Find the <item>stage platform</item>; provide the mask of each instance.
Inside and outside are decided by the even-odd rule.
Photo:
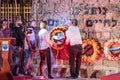
[[[103,76],[99,79],[102,80],[120,80],[120,73],[115,73],[117,74],[106,75],[108,76]]]
[[[14,80],[99,80],[101,79],[97,79],[91,78],[93,79],[87,78],[81,78],[73,79],[63,78],[59,78],[49,79],[45,78],[47,79],[40,79],[39,76],[34,77],[26,76],[14,76]]]

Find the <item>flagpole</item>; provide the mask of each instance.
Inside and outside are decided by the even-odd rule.
[[[9,27],[9,5],[8,0],[7,1],[7,24],[8,22],[7,26]]]

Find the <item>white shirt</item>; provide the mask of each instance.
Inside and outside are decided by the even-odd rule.
[[[35,41],[35,33],[33,29],[34,28],[28,28],[32,30],[32,33],[26,35],[30,37],[30,39],[29,37],[30,41]]]
[[[32,32],[31,33],[26,35],[26,37],[30,37],[29,38],[29,40],[33,42],[35,42],[35,33],[33,29],[34,28],[28,28],[32,30]],[[25,49],[28,49],[28,44],[26,40],[26,38],[25,39]]]
[[[50,37],[48,31],[46,29],[42,28],[38,33],[39,39],[39,50],[43,50],[48,48],[49,46]]]
[[[67,39],[67,43],[69,40],[71,46],[72,45],[82,44],[82,40],[80,32],[78,27],[76,26],[70,26],[66,32]]]

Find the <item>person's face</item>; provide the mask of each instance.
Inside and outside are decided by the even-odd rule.
[[[7,22],[3,22],[2,27],[3,29],[7,28]]]
[[[34,21],[32,21],[31,26],[36,27],[36,22]]]
[[[40,24],[40,28],[44,28],[44,23],[42,21]]]
[[[17,21],[18,28],[21,24],[22,26],[22,21],[21,20]]]
[[[46,26],[45,28],[48,29],[48,25],[46,23],[45,27]]]
[[[71,26],[72,23],[69,19],[67,22],[66,20],[65,27],[68,28]]]
[[[68,23],[64,25],[66,26],[64,27],[69,28],[70,26],[70,24]]]
[[[48,29],[48,25],[42,22],[40,24],[40,28],[43,28]]]

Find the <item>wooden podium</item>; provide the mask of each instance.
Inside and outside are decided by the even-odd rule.
[[[10,67],[8,61],[8,54],[10,49],[10,45],[15,43],[15,38],[0,38],[0,45],[1,55],[3,59],[3,63],[1,68],[1,72],[0,73],[10,72]]]

